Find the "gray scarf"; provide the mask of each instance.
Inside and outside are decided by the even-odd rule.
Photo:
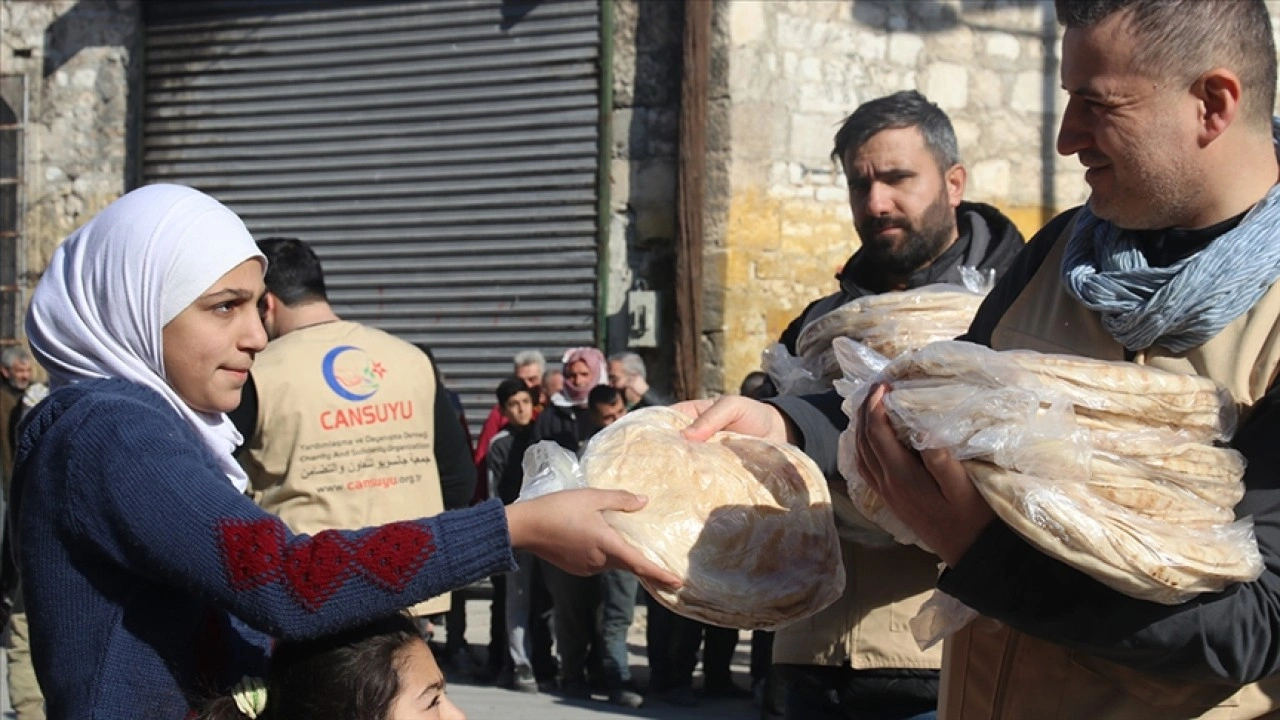
[[[1210,242],[1204,249],[1168,267],[1151,267],[1130,233],[1096,217],[1087,205],[1081,209],[1064,254],[1062,272],[1066,290],[1089,309],[1100,313],[1106,330],[1125,347],[1134,352],[1158,344],[1177,354],[1203,344],[1254,305],[1280,277],[1280,185],[1276,185],[1249,211],[1237,227]]]

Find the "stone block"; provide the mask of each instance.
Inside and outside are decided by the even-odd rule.
[[[778,12],[775,16],[775,35],[778,47],[785,50],[796,50],[804,53],[811,52],[813,47],[810,43],[810,29],[811,23],[806,19],[787,12]]]
[[[972,63],[975,56],[975,33],[968,25],[958,25],[952,28],[939,32],[929,37],[928,52],[932,61],[944,61],[967,64]],[[927,3],[920,3],[921,7]]]
[[[968,158],[974,155],[979,149],[979,139],[981,135],[981,129],[977,122],[967,118],[952,116],[952,121],[962,159]]]
[[[1041,114],[1044,110],[1044,94],[1046,90],[1046,83],[1054,82],[1038,71],[1025,71],[1017,74],[1014,79],[1010,106],[1014,111],[1029,114]]]
[[[984,198],[988,201],[1008,198],[1011,187],[1010,163],[1005,158],[985,160],[975,163],[970,167],[968,187],[973,191],[975,197]]]
[[[889,60],[896,65],[913,68],[918,65],[921,53],[924,48],[924,42],[919,35],[907,33],[894,33],[889,36],[887,47]]]
[[[752,188],[735,192],[730,204],[728,221],[724,242],[726,250],[732,252],[744,251],[752,253],[767,250],[774,250],[778,248],[781,221],[778,201],[769,198],[758,189]]]
[[[805,83],[820,84],[824,82],[822,71],[822,64],[820,59],[816,57],[804,57],[800,60],[799,67],[799,79]]]
[[[923,71],[922,82],[924,93],[944,110],[956,110],[964,108],[968,102],[967,84],[968,80],[968,71],[964,66],[948,62],[936,62],[931,64]]]
[[[971,97],[973,104],[979,107],[1004,107],[1006,103],[1003,78],[1002,74],[992,70],[980,68],[972,71],[971,82]]]
[[[744,171],[753,176],[766,168],[769,161],[784,154],[790,140],[790,129],[794,120],[784,106],[768,102],[743,102],[732,107],[730,122],[731,152],[734,158],[742,160],[748,167],[735,167],[735,177]]]
[[[766,101],[777,100],[775,88],[777,77],[767,71],[767,62],[761,51],[755,48],[740,48],[735,51],[730,65],[728,86],[730,95],[735,102],[748,101]]]
[[[809,165],[823,165],[831,151],[833,138],[840,120],[839,115],[818,115],[803,113],[797,113],[791,116],[790,136],[788,146],[790,159]]]
[[[754,0],[732,0],[728,5],[731,45],[736,47],[757,45],[766,40],[768,33],[766,13],[770,8],[768,4]]]
[[[1021,53],[1021,44],[1018,38],[1012,34],[1001,32],[990,32],[984,36],[985,53],[989,56],[1009,61],[1016,61]]]

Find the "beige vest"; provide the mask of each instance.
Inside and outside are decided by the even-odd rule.
[[[252,371],[258,395],[257,431],[241,456],[256,503],[283,519],[294,532],[312,534],[328,529],[354,529],[437,515],[445,509],[434,450],[434,406],[436,389],[432,364],[421,350],[382,331],[342,320],[296,330],[271,342],[257,358]],[[414,615],[444,612],[450,607],[447,594],[413,607]]]
[[[847,663],[854,669],[937,669],[941,667],[941,647],[921,652],[908,626],[934,588],[938,573],[938,558],[912,546],[899,546],[882,549],[873,549],[842,540],[841,548],[846,574],[845,594],[830,606],[815,615],[780,629],[775,636],[773,654],[774,663],[837,666]],[[853,511],[851,502],[843,496],[834,496],[838,522],[841,513]]]
[[[1241,719],[1280,716],[1280,675],[1241,688],[1160,678],[1028,636],[983,617],[946,641],[940,704],[942,720],[1121,720]],[[1204,345],[1177,355],[1157,347],[1137,355],[1133,361],[1161,369],[1211,377],[1231,390],[1243,415],[1265,394],[1280,367],[1280,287],[1278,283],[1250,310]],[[1098,316],[1074,300],[1060,285],[1060,268],[1069,227],[993,332],[992,345],[997,350],[1020,349],[1081,355],[1108,360],[1124,360],[1124,349],[1106,332]]]

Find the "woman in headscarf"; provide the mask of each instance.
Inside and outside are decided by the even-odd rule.
[[[571,696],[590,697],[587,662],[593,645],[604,651],[598,615],[601,603],[601,585],[598,578],[578,578],[553,567],[542,566],[546,585],[553,599],[553,614],[557,653],[560,657],[562,689]],[[551,397],[551,403],[539,416],[534,425],[531,442],[553,441],[573,453],[580,455],[595,428],[587,407],[589,393],[594,386],[607,384],[607,364],[602,351],[591,347],[580,347],[567,350],[562,359],[564,386]]]
[[[562,389],[551,396],[551,404],[539,416],[535,424],[533,441],[552,440],[571,452],[580,454],[594,428],[587,409],[588,396],[592,388],[607,383],[607,364],[602,351],[591,347],[580,347],[567,350],[562,359],[563,377],[564,383]]]
[[[217,201],[190,188],[152,184],[117,200],[62,243],[34,294],[25,325],[33,350],[51,377],[54,392],[28,415],[20,435],[11,499],[35,664],[51,718],[184,718],[211,695],[221,694],[243,675],[261,675],[268,635],[288,639],[314,637],[359,624],[513,567],[512,546],[521,547],[579,574],[623,565],[667,583],[677,582],[630,549],[601,519],[602,509],[638,510],[645,500],[627,493],[565,492],[503,508],[497,500],[424,520],[298,537],[242,494],[247,479],[230,454],[241,439],[224,413],[236,407],[254,356],[267,342],[255,306],[263,291],[264,260],[240,219]]]

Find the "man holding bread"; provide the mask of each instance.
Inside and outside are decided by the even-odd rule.
[[[910,290],[937,283],[961,284],[960,267],[967,266],[1001,277],[1023,246],[1023,238],[1011,221],[993,206],[963,200],[967,177],[952,124],[945,112],[917,91],[905,91],[864,102],[846,119],[835,135],[832,156],[840,161],[848,181],[850,207],[861,244],[838,275],[839,291],[811,303],[788,327],[779,340],[795,355],[802,332],[825,314],[858,299],[895,290]],[[914,546],[870,546],[842,537],[841,547],[847,582],[841,599],[811,618],[777,631],[772,652],[775,670],[785,685],[785,717],[795,720],[839,720],[872,717],[883,720],[932,717],[937,704],[941,649],[921,650],[902,620],[915,614],[933,589],[938,559]],[[850,508],[847,498],[839,496],[840,481],[834,499],[838,521]]]
[[[1241,416],[1231,443],[1248,461],[1236,517],[1251,517],[1265,568],[1259,578],[1171,605],[1132,598],[1045,554],[995,516],[958,460],[943,450],[912,451],[900,444],[886,415],[883,386],[872,391],[858,412],[858,473],[947,565],[937,586],[981,615],[945,643],[940,716],[947,720],[986,718],[1250,718],[1280,711],[1280,450],[1280,387],[1280,189],[1274,125],[1276,50],[1264,0],[1056,0],[1058,19],[1065,26],[1060,79],[1069,96],[1058,138],[1058,152],[1079,158],[1093,193],[1086,205],[1063,214],[1039,231],[982,307],[964,339],[1000,350],[1023,349],[1123,362],[1212,379],[1229,392]],[[698,438],[719,427],[792,440],[827,468],[835,461],[835,439],[844,422],[832,396],[776,400],[772,409],[738,398],[683,407],[702,418],[687,432]]]

